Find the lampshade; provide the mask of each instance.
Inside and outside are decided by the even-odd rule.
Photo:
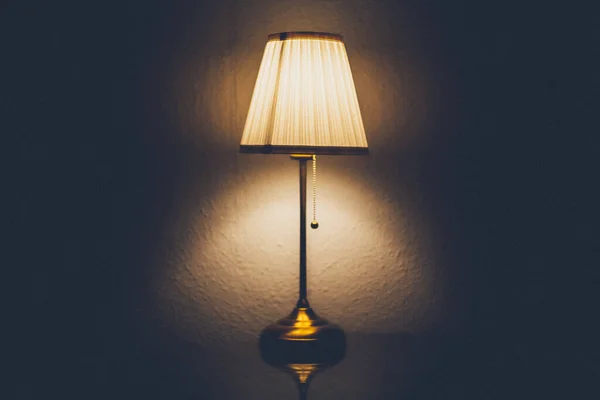
[[[341,35],[315,32],[288,32],[269,35],[260,67],[241,141],[240,148],[242,152],[275,153],[350,154],[367,154],[368,146],[347,54]]]

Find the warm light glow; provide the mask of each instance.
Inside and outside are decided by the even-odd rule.
[[[217,199],[177,220],[189,221],[191,229],[178,228],[188,241],[173,250],[176,262],[156,277],[158,314],[186,340],[198,340],[199,333],[221,341],[235,341],[240,334],[253,341],[258,331],[290,312],[298,297],[298,186],[297,165],[287,157],[253,156],[244,158],[244,174],[229,174],[218,191],[210,197]],[[307,231],[308,294],[312,306],[322,317],[332,321],[344,321],[345,332],[417,332],[431,328],[441,317],[433,306],[443,301],[443,277],[435,272],[436,254],[428,250],[427,234],[417,213],[405,213],[381,190],[371,184],[369,169],[364,168],[369,157],[342,158],[322,157],[321,164],[318,211],[319,229]],[[206,218],[207,206],[214,218]],[[349,164],[353,167],[354,174],[347,174]],[[408,204],[408,197],[399,200]]]
[[[271,35],[265,49],[241,141],[241,148],[260,150],[265,146],[281,147],[288,152],[310,150],[323,154],[334,153],[341,148],[348,152],[364,152],[368,147],[357,97],[345,47],[339,35],[312,34],[303,34]]]
[[[289,340],[307,341],[316,340],[315,338],[307,338],[307,336],[310,336],[317,332],[317,327],[316,329],[311,320],[307,314],[306,309],[300,308],[298,311],[297,319],[294,323],[293,328],[290,332],[287,332],[284,336]]]

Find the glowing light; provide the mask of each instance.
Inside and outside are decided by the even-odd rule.
[[[289,34],[285,36],[271,35],[265,49],[254,91],[241,142],[242,148],[267,146],[284,147],[287,151],[312,149],[325,154],[333,148],[344,148],[350,151],[366,150],[368,146],[355,88],[345,47],[339,35],[327,34]]]
[[[317,328],[312,324],[312,322],[307,314],[306,309],[300,308],[298,312],[297,320],[294,323],[294,329],[289,332],[285,335],[288,339],[293,340],[305,341],[316,340],[313,338],[307,339],[304,337],[312,335],[317,332]]]
[[[220,200],[211,204],[211,214],[219,217],[208,220],[200,208],[189,216],[195,234],[189,236],[190,241],[177,252],[177,263],[164,270],[166,275],[158,277],[160,303],[183,311],[174,314],[167,308],[165,316],[170,319],[182,315],[191,317],[175,324],[184,336],[193,338],[198,335],[198,324],[206,332],[222,339],[243,333],[251,340],[266,325],[288,313],[298,294],[298,182],[294,163],[284,156],[260,158],[249,172],[233,175],[214,197]],[[345,169],[324,160],[320,179],[319,230],[308,230],[308,279],[311,304],[323,317],[333,321],[343,320],[346,331],[365,332],[364,319],[369,318],[369,332],[410,329],[417,330],[421,321],[406,321],[402,316],[412,303],[421,304],[434,295],[437,285],[433,275],[420,262],[420,247],[411,243],[411,226],[415,225],[411,216],[397,211],[394,205],[371,186],[366,176],[348,175]],[[346,318],[350,309],[355,318]],[[256,157],[245,157],[251,162]]]

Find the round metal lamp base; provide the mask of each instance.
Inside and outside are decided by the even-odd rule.
[[[265,328],[261,334],[259,343],[262,357],[265,362],[278,368],[286,364],[322,364],[328,366],[332,366],[344,359],[346,347],[346,338],[342,328],[317,316],[310,307],[297,307],[288,316]]]

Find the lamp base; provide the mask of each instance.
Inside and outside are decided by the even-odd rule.
[[[346,347],[346,338],[342,328],[321,318],[309,307],[296,307],[288,316],[265,328],[261,333],[259,343],[263,360],[273,366],[279,366],[283,364],[321,364],[332,366],[336,364],[344,358]]]

